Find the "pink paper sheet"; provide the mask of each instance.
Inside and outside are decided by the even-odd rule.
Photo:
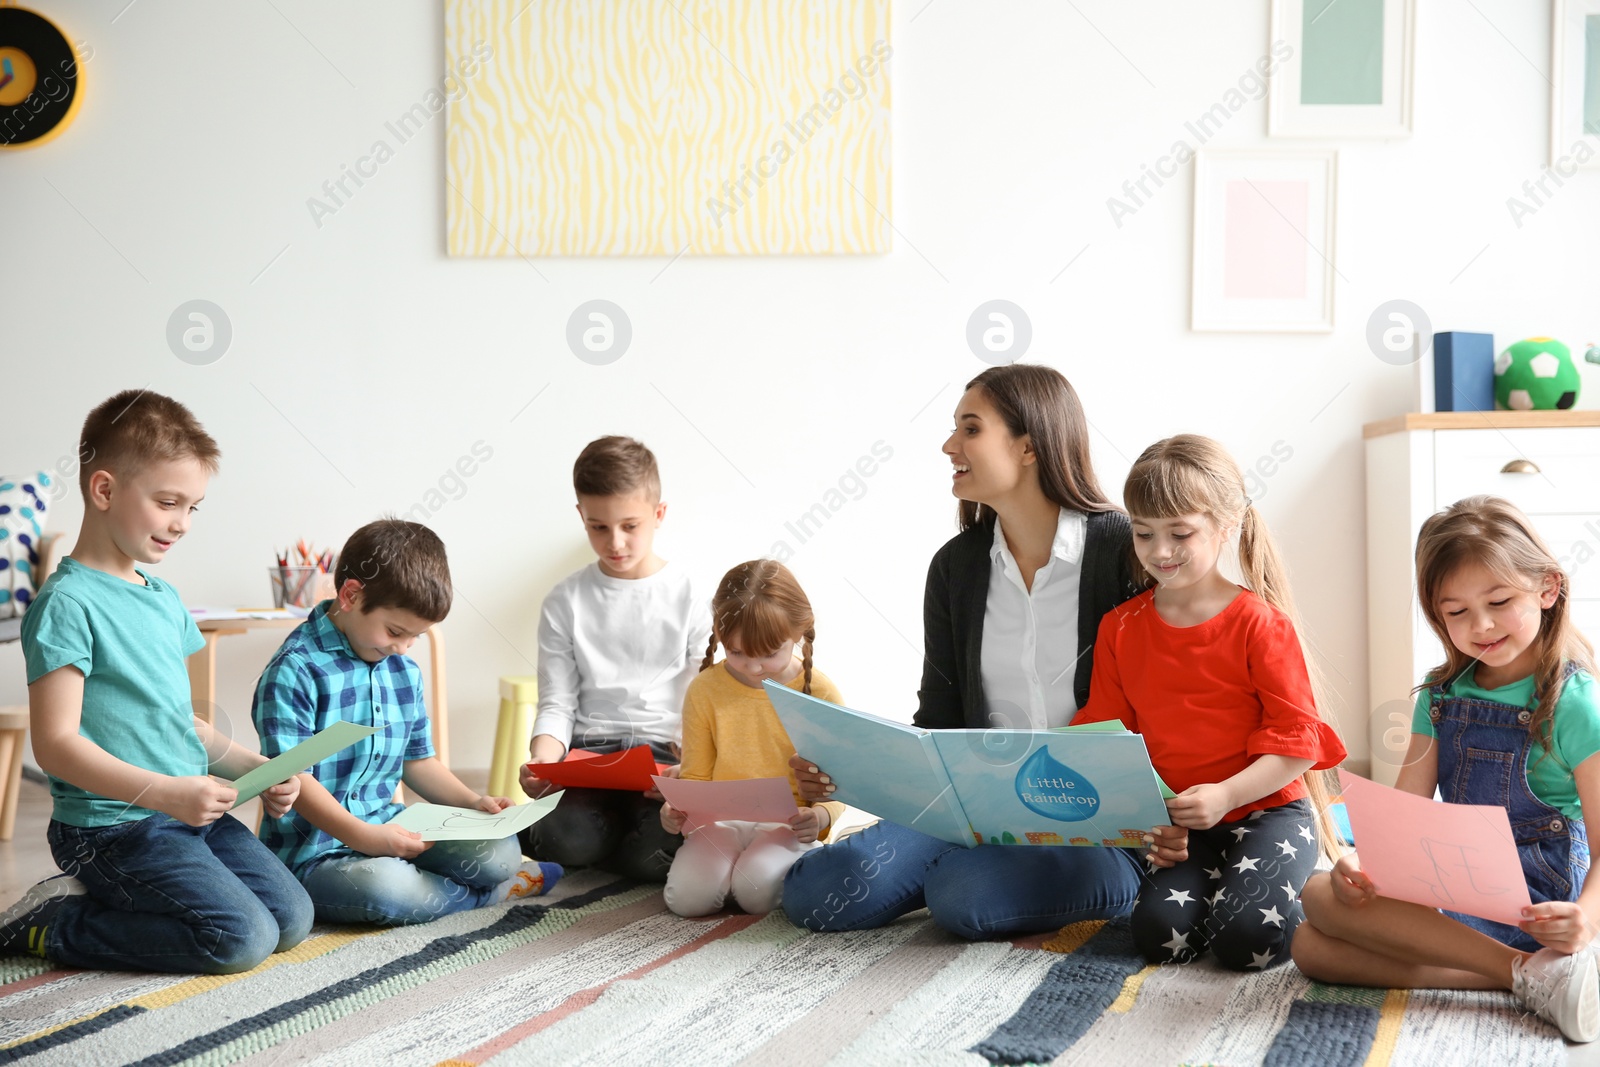
[[[1377,784],[1340,770],[1340,778],[1361,865],[1380,895],[1515,925],[1522,921],[1521,910],[1531,902],[1506,811],[1498,806],[1442,803]]]
[[[669,804],[689,815],[690,827],[726,820],[787,823],[798,812],[788,778],[771,778],[719,781],[697,781],[657,776],[653,780]]]

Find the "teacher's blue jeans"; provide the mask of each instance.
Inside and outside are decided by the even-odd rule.
[[[792,923],[820,933],[876,928],[925,906],[938,926],[969,940],[1002,938],[1053,930],[1078,921],[1112,918],[1130,911],[1143,881],[1137,860],[1125,850],[1105,847],[983,845],[968,849],[883,820],[865,830],[801,856],[785,877],[782,905]]]
[[[311,926],[314,912],[305,891],[279,859],[233,816],[227,815],[203,827],[192,827],[160,813],[135,821],[87,829],[52,820],[46,833],[55,859],[63,871],[85,883],[87,894],[66,898],[46,931],[45,956],[73,967],[213,974],[240,973],[303,941]]]
[[[446,915],[491,903],[495,888],[512,877],[523,860],[516,837],[488,841],[441,841],[409,860],[392,857],[373,857],[342,848],[314,861],[301,872],[301,881],[315,906],[316,919],[323,922],[398,925],[428,922]]]

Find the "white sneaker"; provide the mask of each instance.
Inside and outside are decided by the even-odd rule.
[[[1547,947],[1513,964],[1513,994],[1525,1007],[1553,1024],[1571,1041],[1585,1043],[1600,1039],[1600,974],[1597,970],[1594,945],[1569,955]]]

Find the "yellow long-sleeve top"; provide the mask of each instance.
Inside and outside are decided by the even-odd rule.
[[[787,777],[798,805],[805,803],[788,761],[796,750],[764,691],[741,683],[729,673],[722,661],[696,675],[687,689],[682,720],[683,739],[680,778],[704,781]],[[812,668],[811,695],[835,703],[843,702],[836,685],[816,668]],[[846,809],[842,802],[822,802],[829,812],[829,827],[819,838],[825,840]],[[798,691],[804,687],[803,673],[787,684]]]

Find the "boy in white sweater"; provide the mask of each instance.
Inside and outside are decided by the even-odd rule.
[[[573,749],[609,753],[647,744],[658,762],[677,763],[684,693],[710,640],[710,608],[695,592],[687,575],[654,553],[653,539],[666,513],[655,456],[640,441],[609,435],[586,445],[573,467],[578,509],[598,560],[561,581],[543,601],[539,630],[539,702],[530,749],[532,763],[560,762]],[[568,866],[595,866],[639,880],[664,881],[681,838],[661,829],[658,794],[576,788],[566,790],[556,810],[525,832],[523,843],[527,855]],[[523,768],[520,785],[529,796],[540,797],[554,788]]]

